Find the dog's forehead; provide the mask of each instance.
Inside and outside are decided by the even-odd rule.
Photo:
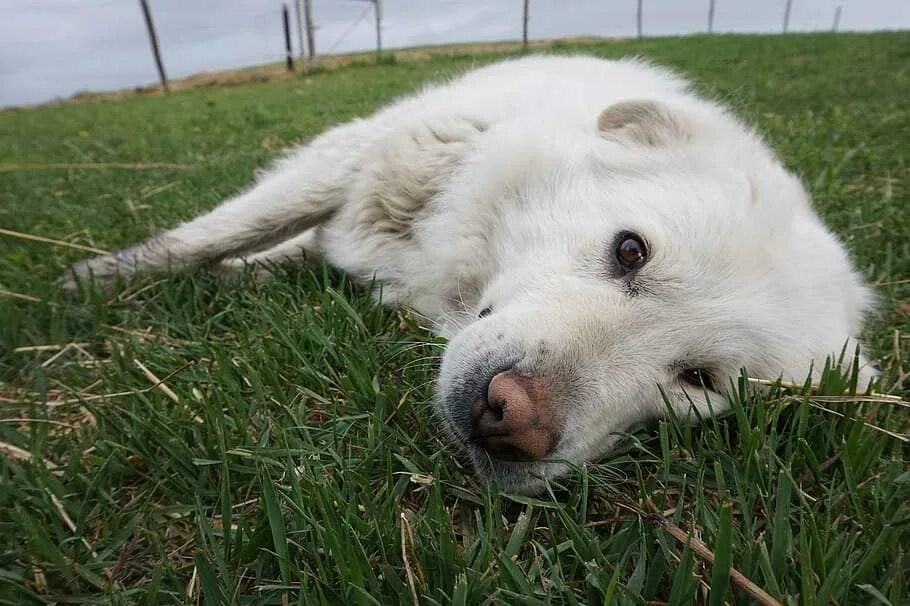
[[[698,147],[640,149],[578,136],[565,135],[551,138],[524,138],[526,145],[516,146],[505,165],[492,163],[484,167],[494,191],[492,240],[502,243],[506,254],[519,250],[526,252],[529,244],[551,255],[587,259],[598,257],[622,230],[640,234],[653,247],[654,259],[668,278],[679,280],[694,277],[717,282],[727,276],[755,276],[760,280],[774,270],[788,248],[801,246],[792,235],[794,224],[806,215],[807,197],[800,183],[777,164],[763,157],[729,156]]]
[[[574,221],[575,228],[590,231],[593,236],[599,231],[622,229],[641,230],[643,234],[680,241],[699,241],[701,249],[727,245],[732,239],[741,241],[742,246],[785,237],[796,213],[804,203],[802,187],[788,181],[785,187],[775,182],[779,176],[763,174],[763,168],[753,167],[749,170],[739,166],[710,160],[684,159],[678,160],[650,157],[605,166],[598,163],[567,162],[537,174],[530,181],[529,196],[563,209],[569,222],[574,214],[584,221]]]

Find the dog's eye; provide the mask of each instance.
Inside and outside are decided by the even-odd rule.
[[[615,257],[621,269],[623,274],[632,272],[643,266],[648,261],[648,250],[646,244],[640,236],[631,232],[623,232],[616,237]]]
[[[492,312],[492,308],[493,307],[489,306],[484,308],[479,312],[478,317],[479,318],[481,319],[491,314]]]
[[[710,372],[704,369],[696,368],[689,368],[681,371],[679,377],[681,381],[695,387],[706,389],[710,391],[714,391],[714,386],[712,376]]]

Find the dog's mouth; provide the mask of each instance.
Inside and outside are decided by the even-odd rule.
[[[476,476],[483,483],[496,486],[499,490],[528,495],[540,495],[546,491],[550,481],[564,474],[568,467],[566,463],[556,459],[535,461],[511,461],[491,458],[483,449],[471,448],[468,452],[469,457]]]

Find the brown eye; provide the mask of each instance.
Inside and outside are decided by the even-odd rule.
[[[712,391],[714,390],[713,380],[710,373],[704,369],[694,368],[690,368],[682,371],[679,376],[680,380],[688,384],[698,388],[703,388]]]
[[[625,274],[636,270],[643,266],[647,261],[648,257],[648,250],[642,238],[636,234],[629,232],[624,232],[617,237],[618,243],[615,250],[615,255],[620,267]]]

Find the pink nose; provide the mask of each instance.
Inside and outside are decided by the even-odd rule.
[[[532,461],[541,459],[551,453],[558,443],[562,427],[562,419],[551,402],[549,384],[542,379],[519,374],[512,371],[505,371],[496,375],[489,384],[486,399],[480,398],[472,404],[473,440],[495,458],[510,461]]]

